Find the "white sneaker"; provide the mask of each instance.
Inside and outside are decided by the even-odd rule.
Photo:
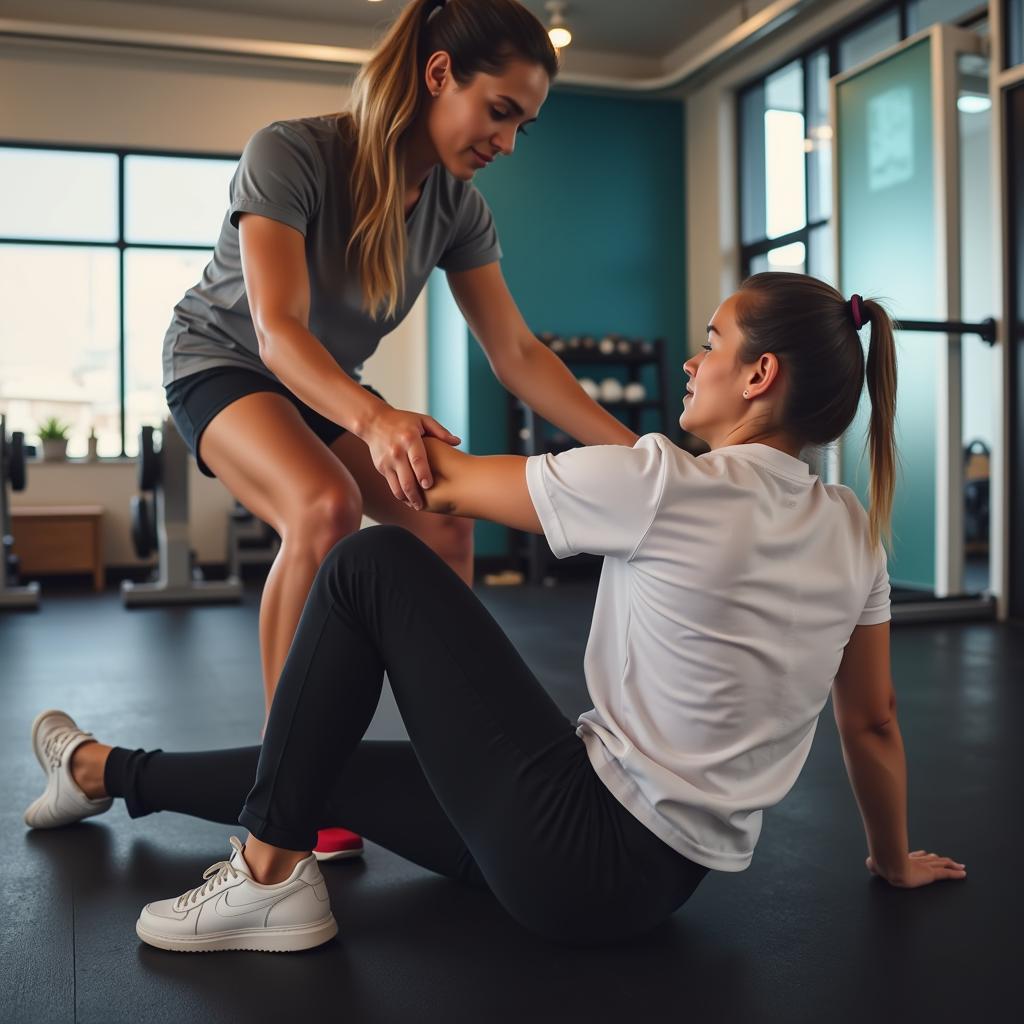
[[[266,886],[253,880],[244,857],[243,846],[234,835],[229,839],[235,851],[230,860],[216,863],[204,872],[205,883],[175,898],[146,904],[135,927],[139,938],[157,948],[176,951],[248,950],[278,952],[297,951],[321,945],[336,936],[338,928],[330,908],[328,892],[315,858],[311,855],[297,864],[287,880]]]
[[[108,797],[94,799],[88,798],[71,776],[70,765],[72,754],[84,742],[94,739],[92,734],[79,729],[76,724],[66,713],[56,710],[46,710],[37,715],[32,727],[32,744],[36,757],[47,776],[46,789],[24,813],[25,823],[32,828],[55,828],[71,824],[90,816],[98,815],[109,809],[114,800]]]

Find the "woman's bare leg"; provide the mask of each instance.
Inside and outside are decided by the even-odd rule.
[[[86,741],[79,745],[72,753],[69,769],[75,782],[89,799],[98,799],[108,796],[104,783],[104,770],[107,758],[112,748],[97,741]]]
[[[238,501],[277,531],[283,541],[266,580],[260,606],[259,629],[265,705],[267,713],[312,582],[326,553],[343,537],[359,529],[363,505],[358,486],[351,474],[306,425],[292,402],[277,393],[261,392],[244,396],[220,412],[203,432],[200,442],[202,458]]]

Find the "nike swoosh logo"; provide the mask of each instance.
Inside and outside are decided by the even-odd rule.
[[[225,892],[218,896],[214,904],[214,908],[217,914],[223,917],[234,917],[265,910],[296,892],[297,888],[292,888],[285,892],[278,892],[273,895],[242,905],[236,906],[228,902],[227,898],[231,890]]]

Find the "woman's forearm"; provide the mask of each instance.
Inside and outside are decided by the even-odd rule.
[[[842,748],[850,782],[862,816],[870,854],[881,872],[887,876],[898,876],[906,865],[909,848],[907,818],[907,783],[905,753],[898,725],[894,718],[884,730],[870,730],[842,737]]]
[[[339,366],[319,341],[298,320],[282,319],[274,324],[270,331],[265,332],[261,340],[261,356],[265,364],[299,399],[322,415],[358,436],[362,435],[370,421],[387,405],[356,382]]]
[[[632,446],[639,436],[590,398],[560,358],[539,342],[527,347],[526,352],[502,373],[502,383],[539,415],[585,445],[612,444]]]

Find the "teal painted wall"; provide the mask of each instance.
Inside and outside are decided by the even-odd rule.
[[[427,290],[428,370],[428,410],[442,425],[462,439],[462,449],[471,450],[469,431],[469,392],[466,386],[469,354],[466,324],[452,296],[443,272],[434,271],[428,280]]]
[[[531,329],[569,334],[619,333],[647,338],[665,337],[669,347],[670,389],[681,384],[686,353],[684,162],[683,106],[680,102],[614,98],[553,92],[511,158],[502,158],[476,176],[475,183],[493,210],[504,254],[502,270],[514,298]],[[468,432],[461,435],[475,455],[508,452],[505,391],[491,374],[485,355],[471,337],[466,340],[467,356],[464,369],[453,359],[452,300],[440,273],[431,280],[430,303],[442,309],[430,315],[431,412],[454,431],[462,400],[468,403]],[[505,554],[506,530],[481,522],[475,537],[480,555]],[[668,429],[655,421],[647,429]]]

